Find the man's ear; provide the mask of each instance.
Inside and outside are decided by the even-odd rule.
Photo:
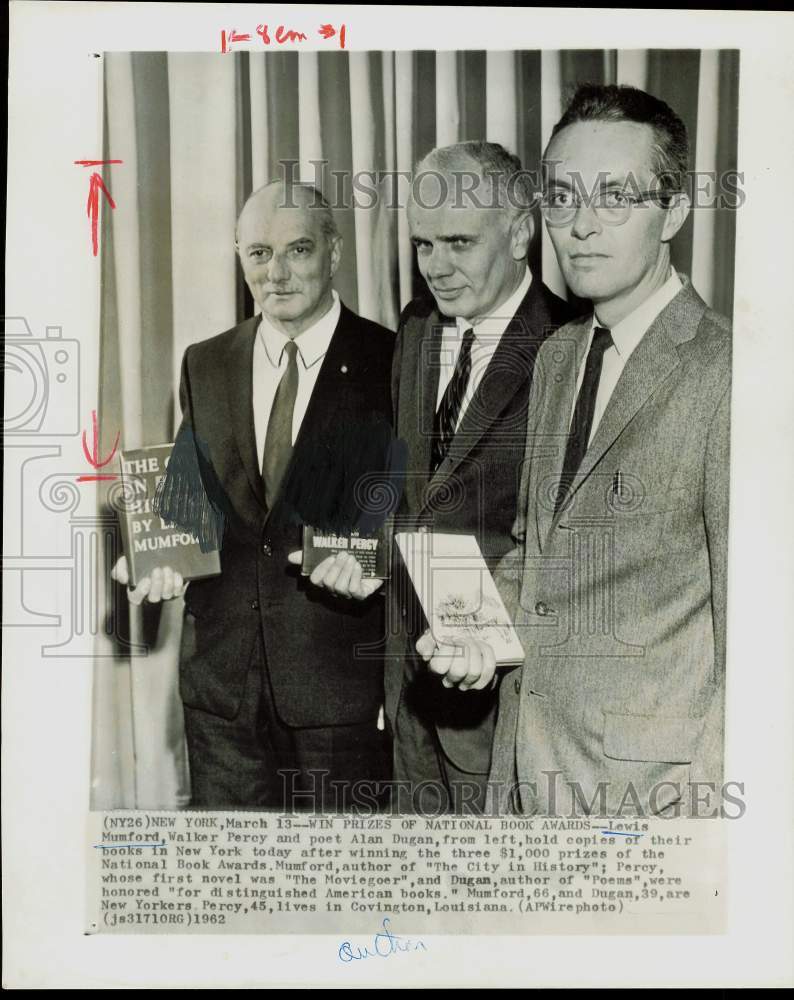
[[[531,212],[527,211],[519,214],[512,219],[511,228],[512,255],[515,261],[527,259],[528,251],[534,232],[534,220]]]
[[[341,236],[336,236],[331,238],[330,261],[330,277],[333,277],[338,269],[342,257],[343,245],[343,240]]]
[[[666,216],[661,238],[663,242],[669,241],[677,234],[684,224],[690,212],[691,204],[689,197],[684,193],[677,193],[671,196],[670,204],[666,210]]]

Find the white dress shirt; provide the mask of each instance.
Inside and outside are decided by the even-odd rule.
[[[515,315],[530,287],[532,279],[531,272],[527,268],[518,288],[496,311],[496,315],[485,317],[475,325],[460,317],[456,317],[456,326],[444,326],[440,352],[440,374],[436,406],[438,411],[445,391],[453,375],[465,331],[470,328],[475,332],[471,350],[471,370],[466,392],[462,402],[457,429],[492,357],[505,331]]]
[[[588,446],[592,440],[609,401],[616,387],[627,361],[661,311],[667,306],[683,287],[675,270],[671,269],[671,275],[662,286],[621,321],[610,328],[613,344],[604,353]],[[586,347],[580,364],[571,412],[572,419],[584,375],[585,364],[596,326],[603,326],[594,314]]]
[[[278,386],[287,366],[288,360],[283,348],[290,338],[273,326],[263,314],[258,330],[253,350],[253,408],[257,451],[261,465],[269,419]],[[318,321],[295,338],[297,349],[298,385],[293,416],[292,441],[294,445],[321,367],[339,319],[341,308],[339,297],[334,290],[332,306]]]

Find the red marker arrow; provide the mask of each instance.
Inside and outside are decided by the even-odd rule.
[[[91,221],[91,228],[93,255],[96,257],[98,253],[98,234],[99,200],[100,190],[104,193],[111,208],[115,209],[116,206],[99,173],[95,172],[91,174],[87,205],[87,214]]]
[[[97,424],[96,411],[92,411],[93,448],[93,452],[89,454],[87,439],[85,429],[82,433],[82,445],[84,454],[89,464],[95,469],[99,469],[107,465],[114,457],[120,438],[120,430],[117,434],[111,451],[106,459],[100,461],[99,452],[99,430]],[[114,475],[104,475],[102,476],[81,476],[77,478],[79,482],[100,480],[101,479],[113,479],[118,478]]]

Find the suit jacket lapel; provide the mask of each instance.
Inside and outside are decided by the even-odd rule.
[[[258,315],[241,325],[228,357],[227,398],[232,434],[247,478],[260,509],[257,514],[266,520],[272,512],[267,509],[261,471],[261,457],[257,452],[253,406],[253,352],[260,318]],[[349,326],[350,312],[342,305],[340,318],[325,357],[319,363],[321,367],[293,449],[292,463],[299,452],[302,443],[319,423],[334,420],[334,412],[346,395],[346,379],[354,376],[356,357],[350,343]],[[240,507],[242,498],[235,498],[235,505]],[[289,472],[289,468],[285,474],[285,483]]]
[[[549,321],[542,304],[542,287],[536,277],[515,315],[510,321],[466,410],[444,461],[431,479],[432,483],[443,480],[463,461],[499,417],[515,394],[525,383],[534,366],[534,361],[545,334],[544,330]],[[438,384],[437,376],[432,402],[434,408]],[[432,422],[434,411],[429,415]]]
[[[405,488],[409,498],[409,508],[418,511],[424,507],[432,455],[433,432],[440,375],[440,354],[444,325],[452,325],[453,321],[433,310],[425,321],[416,355],[416,366],[409,391],[402,394],[400,421],[410,421],[409,427],[401,427],[401,436],[414,442],[412,461],[414,474],[408,476]]]
[[[356,367],[358,360],[351,332],[349,319],[352,314],[342,305],[338,322],[326,353],[320,362],[320,369],[293,448],[292,459],[294,463],[304,441],[312,436],[318,425],[332,423],[335,418],[335,412],[345,400],[348,385],[357,378]]]
[[[628,360],[598,426],[571,488],[571,495],[575,494],[637,413],[681,363],[676,345],[693,336],[706,307],[687,280],[683,288],[653,322]],[[557,470],[561,471],[562,459]],[[589,330],[589,322],[583,329]]]
[[[578,372],[586,351],[591,323],[587,320],[574,322],[565,328],[565,335],[554,348],[562,351],[564,360],[560,370],[542,371],[543,384],[537,387],[544,391],[535,404],[540,410],[535,441],[527,443],[534,453],[532,484],[530,488],[536,493],[537,526],[539,542],[544,543],[555,520],[554,509],[554,491],[560,481],[576,390]]]
[[[260,317],[258,315],[242,323],[233,342],[228,359],[226,389],[231,431],[244,469],[252,491],[263,513],[265,508],[265,497],[261,474],[260,458],[257,454],[253,408],[253,352]],[[234,498],[237,504],[241,498]]]
[[[352,321],[353,315],[342,303],[339,319],[325,356],[318,363],[320,367],[293,449],[291,459],[283,478],[282,491],[289,483],[295,467],[301,460],[301,454],[308,448],[307,443],[320,436],[321,429],[337,420],[339,409],[346,405],[351,385],[363,379],[356,369],[360,359],[357,349],[357,331]],[[273,511],[269,510],[265,516],[269,519]],[[277,501],[273,509],[279,506]]]
[[[680,363],[676,349],[668,339],[662,324],[654,323],[630,357],[620,377],[582,462],[573,487],[573,493],[590,473],[643,405]]]

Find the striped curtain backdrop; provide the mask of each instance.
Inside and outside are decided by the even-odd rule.
[[[570,91],[579,82],[631,83],[667,101],[682,117],[691,133],[692,167],[703,175],[736,170],[739,57],[735,50],[554,51],[171,54],[167,53],[106,54],[104,157],[124,160],[104,177],[118,208],[103,215],[100,425],[111,444],[117,430],[126,449],[173,440],[179,417],[177,393],[180,360],[187,345],[225,330],[254,311],[233,250],[236,217],[249,191],[278,175],[281,161],[294,161],[294,176],[317,183],[332,203],[351,205],[351,176],[364,178],[358,206],[335,211],[345,250],[335,285],[348,307],[391,328],[420,283],[408,237],[405,211],[388,207],[395,196],[382,180],[375,208],[373,172],[410,171],[415,161],[432,147],[466,139],[494,139],[519,155],[526,169],[533,170]],[[178,808],[190,795],[176,677],[182,603],[128,610],[125,600],[107,611],[116,634],[149,652],[130,657],[129,647],[100,636],[94,681],[92,804],[93,808]],[[735,212],[726,208],[695,210],[673,244],[674,266],[688,275],[705,300],[722,313],[732,313]],[[529,253],[533,271],[561,295],[565,288],[542,225]]]

